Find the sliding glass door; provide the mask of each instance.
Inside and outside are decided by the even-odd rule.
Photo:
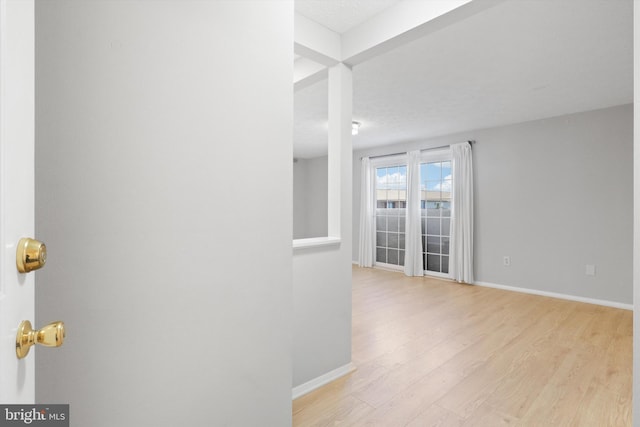
[[[451,212],[452,173],[450,160],[421,163],[420,173],[421,181],[422,242],[424,261],[424,270],[432,273],[448,275],[449,270],[449,251]]]
[[[423,268],[426,274],[447,277],[449,272],[449,249],[451,214],[452,178],[452,164],[449,152],[424,153],[420,167],[420,181],[422,228],[421,226],[422,242]],[[397,158],[377,161],[372,169],[375,174],[375,226],[376,230],[375,249],[375,264],[386,268],[403,269],[405,256],[405,233],[407,198],[407,169],[406,160]]]
[[[375,260],[377,265],[397,269],[404,266],[406,199],[407,182],[406,177],[406,165],[400,164],[390,164],[375,168],[375,205],[376,241]]]

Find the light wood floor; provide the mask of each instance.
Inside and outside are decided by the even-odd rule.
[[[631,426],[632,341],[632,311],[466,285],[426,278],[409,278],[400,273],[369,269],[353,268],[353,360],[358,370],[293,401],[293,426],[484,426],[495,427],[503,425],[538,426]]]

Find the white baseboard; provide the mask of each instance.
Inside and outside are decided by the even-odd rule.
[[[342,366],[311,380],[292,389],[292,399],[294,400],[326,384],[352,372],[356,370],[356,366],[351,362],[349,364]]]
[[[628,310],[633,311],[633,305],[612,301],[596,299],[558,293],[525,288],[502,285],[486,282],[477,281],[473,284],[480,286],[504,290],[549,297],[592,304]]]

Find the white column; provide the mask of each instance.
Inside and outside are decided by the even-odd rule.
[[[328,236],[333,237],[344,237],[341,228],[341,221],[350,221],[351,176],[350,171],[352,152],[351,130],[352,124],[352,70],[347,66],[341,63],[329,68],[328,89],[328,177]]]

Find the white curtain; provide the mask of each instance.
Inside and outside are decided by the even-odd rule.
[[[474,283],[473,272],[473,175],[471,146],[468,142],[451,145],[453,173],[453,184],[452,207],[450,247],[450,260],[449,271],[452,278],[458,282]]]
[[[416,150],[408,153],[407,168],[407,200],[406,215],[405,238],[405,256],[404,271],[406,276],[423,276],[423,262],[421,220],[421,212],[420,169],[420,151]]]
[[[374,259],[373,255],[375,243],[374,238],[374,214],[373,197],[374,187],[373,183],[370,159],[367,157],[363,157],[361,163],[361,187],[360,210],[359,250],[359,267],[372,267]]]

